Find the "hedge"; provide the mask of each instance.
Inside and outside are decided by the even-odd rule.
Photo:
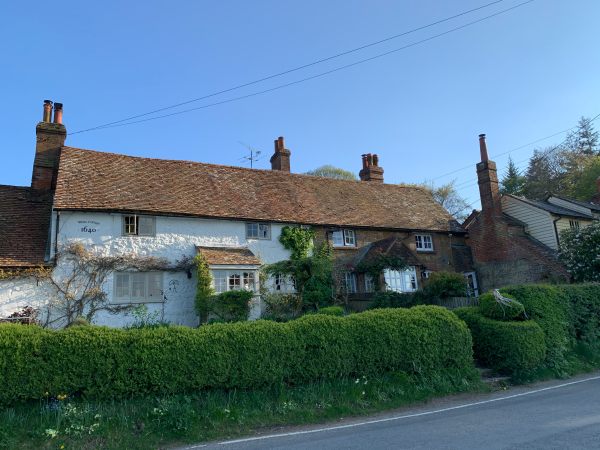
[[[252,388],[284,383],[297,384],[320,379],[377,374],[386,371],[403,371],[410,373],[434,374],[450,368],[468,377],[473,371],[472,344],[471,336],[465,324],[449,311],[435,306],[421,306],[410,309],[375,310],[343,317],[311,315],[286,323],[263,321],[208,325],[195,329],[175,326],[162,328],[126,330],[92,326],[55,330],[11,324],[0,325],[0,405],[64,393],[96,398],[113,398],[133,395],[174,393],[213,388]]]
[[[469,325],[473,338],[474,350],[476,357],[482,364],[499,372],[516,376],[538,367],[544,360],[546,356],[546,345],[544,333],[539,325],[533,321],[504,321],[494,320],[483,316],[477,307],[467,307],[454,310],[457,315]]]
[[[493,293],[489,292],[479,296],[479,310],[482,315],[490,319],[507,321],[516,320],[523,320],[525,317],[525,310],[523,304],[513,298],[509,304],[500,304],[495,298]],[[511,296],[505,295],[503,296],[507,298],[511,298]]]

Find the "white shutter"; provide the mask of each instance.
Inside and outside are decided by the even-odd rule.
[[[151,216],[139,216],[139,224],[138,235],[143,236],[155,236],[155,218]]]

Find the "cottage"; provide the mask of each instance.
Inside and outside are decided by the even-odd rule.
[[[119,305],[144,304],[164,321],[194,326],[199,322],[194,309],[195,282],[193,273],[185,263],[201,251],[210,265],[214,287],[217,292],[244,288],[257,291],[260,266],[289,258],[290,254],[278,240],[285,225],[309,226],[315,231],[316,241],[331,244],[348,293],[366,296],[373,290],[373,280],[354,271],[355,266],[374,252],[401,255],[411,266],[405,271],[386,270],[382,276],[388,289],[404,292],[417,290],[432,271],[457,271],[475,279],[469,250],[465,243],[465,230],[421,187],[385,184],[377,155],[363,155],[359,181],[338,180],[291,173],[291,153],[281,137],[276,140],[270,171],[193,162],[144,158],[64,146],[67,132],[62,122],[62,104],[45,101],[43,120],[36,127],[37,143],[31,187],[0,186],[0,268],[13,271],[43,265],[50,266],[56,279],[64,278],[74,263],[61,256],[62,250],[76,243],[89,254],[122,258],[155,258],[152,263],[134,265],[133,270],[117,264],[102,283],[103,299],[118,309]],[[0,318],[25,305],[43,308],[52,297],[55,285],[28,277],[0,280]],[[122,326],[132,320],[129,313],[110,314],[101,311],[95,318],[95,323]],[[264,280],[272,290],[293,289],[283,279]],[[260,297],[256,294],[251,313],[252,318],[259,317],[262,309]]]
[[[558,239],[558,231],[562,228],[586,223],[592,219],[591,215],[567,209],[548,202],[537,202],[509,195],[502,196],[499,191],[496,165],[494,161],[489,160],[485,135],[481,134],[479,138],[481,162],[476,165],[482,210],[473,212],[462,225],[468,232],[467,242],[472,251],[481,288],[487,290],[511,284],[565,280],[569,278],[569,274],[557,258]]]

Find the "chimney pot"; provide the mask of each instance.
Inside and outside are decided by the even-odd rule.
[[[291,154],[290,150],[285,148],[284,137],[280,136],[274,142],[275,146],[274,153],[270,159],[272,170],[278,170],[288,172],[290,172],[290,158]]]
[[[363,168],[359,173],[360,181],[376,182],[383,183],[383,168],[379,167],[378,162],[378,155],[376,154],[367,153],[362,155]]]
[[[480,153],[481,159],[482,162],[486,162],[489,160],[486,143],[486,135],[484,134],[479,134]]]
[[[53,122],[57,124],[62,124],[63,107],[63,103],[55,103],[54,106],[54,120]]]
[[[43,111],[43,115],[42,122],[51,122],[52,110],[53,108],[52,103],[54,103],[50,100],[44,100]]]

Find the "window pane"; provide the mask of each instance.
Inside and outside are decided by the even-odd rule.
[[[254,292],[256,290],[255,281],[255,276],[254,272],[244,272],[243,275],[243,288]]]
[[[332,232],[332,240],[333,246],[343,246],[344,244],[343,235],[342,230],[337,230]]]
[[[148,296],[148,301],[163,301],[162,273],[158,272],[148,272],[147,275],[147,282],[148,290],[147,288]]]
[[[131,299],[142,300],[146,298],[146,273],[133,273],[129,276],[131,276]]]
[[[124,216],[123,219],[123,230],[124,234],[129,235],[133,235],[137,234],[136,220],[136,216],[135,215],[131,215],[129,216]]]
[[[258,225],[257,223],[247,223],[246,226],[246,234],[247,238],[258,238],[259,234]]]
[[[241,288],[241,279],[240,275],[236,273],[237,274],[230,274],[228,278],[228,290],[240,290]]]
[[[258,224],[258,237],[262,239],[269,239],[270,237],[270,225],[268,224],[260,223],[262,224]]]
[[[355,234],[354,230],[343,230],[344,238],[344,244],[347,246],[355,246]]]
[[[344,282],[345,280],[345,289],[347,293],[356,293],[356,275],[351,272],[347,272],[343,275],[345,276]]]
[[[227,271],[223,270],[212,270],[213,286],[216,293],[221,293],[227,291]]]
[[[120,299],[129,298],[129,284],[130,280],[129,278],[129,274],[125,273],[115,273],[115,298]]]
[[[374,292],[374,281],[372,276],[367,274],[364,275],[365,287],[365,292],[369,293]]]
[[[154,228],[155,222],[155,218],[150,216],[138,216],[138,234],[142,236],[154,236],[155,233]]]

